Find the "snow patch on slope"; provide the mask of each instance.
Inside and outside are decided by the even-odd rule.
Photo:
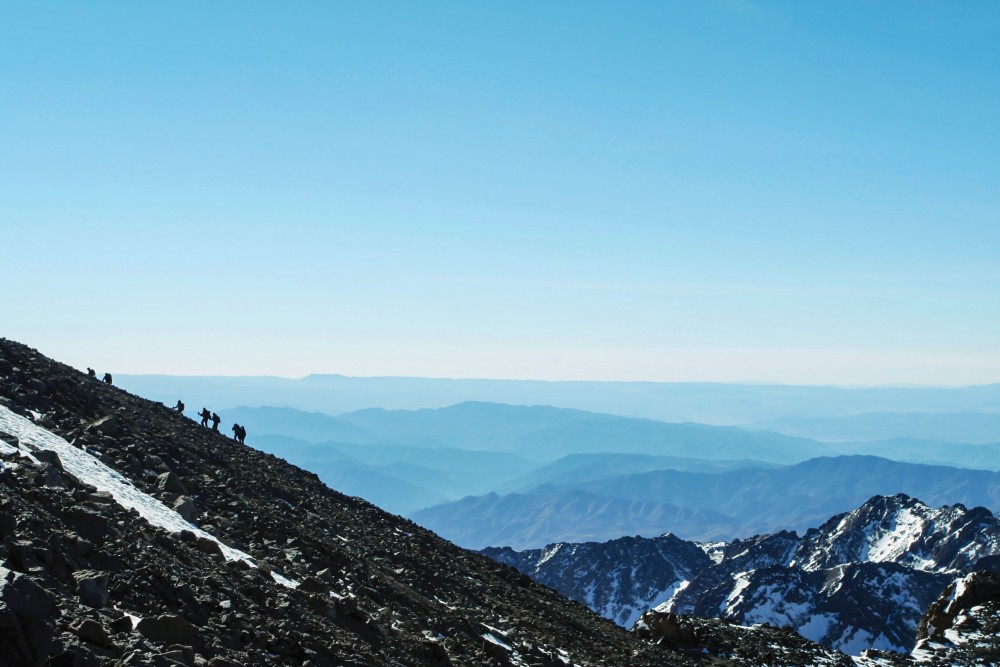
[[[916,514],[909,508],[903,508],[896,516],[891,530],[874,536],[870,539],[865,560],[873,562],[898,561],[907,553],[923,534],[926,523],[924,518]]]
[[[232,561],[241,560],[257,567],[250,555],[224,544],[214,536],[185,520],[177,513],[158,500],[139,490],[126,478],[87,452],[74,446],[59,436],[12,412],[0,404],[0,431],[15,438],[23,445],[37,449],[53,451],[58,455],[65,471],[81,482],[107,492],[125,509],[134,509],[149,523],[174,533],[186,530],[218,543],[226,559]],[[272,571],[273,580],[287,587],[294,588],[299,584]],[[23,452],[4,443],[5,451],[11,450]]]

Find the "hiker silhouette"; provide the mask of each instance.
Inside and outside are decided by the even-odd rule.
[[[237,438],[240,444],[245,444],[246,430],[244,426],[240,425],[239,430],[237,434]]]
[[[175,409],[178,413],[183,414],[185,407],[184,403],[180,400],[178,400]]]
[[[106,372],[103,377],[103,382],[110,385],[114,382],[112,380],[112,376],[110,373]]]
[[[92,368],[88,367],[87,370],[88,377],[97,379],[96,378],[96,371]]]
[[[212,424],[212,429],[218,433],[218,427],[221,420],[218,414],[213,412],[211,416]]]
[[[198,414],[201,418],[201,425],[207,427],[209,421],[211,417],[211,413],[206,408],[202,408],[204,409]]]

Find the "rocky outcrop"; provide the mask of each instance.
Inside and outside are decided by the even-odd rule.
[[[991,665],[1000,663],[1000,575],[987,571],[975,571],[952,582],[929,608],[921,620],[916,647],[913,651],[913,656],[922,663],[936,665]]]
[[[688,582],[712,563],[710,557],[698,546],[670,534],[656,538],[626,537],[602,543],[592,542],[578,544],[556,543],[541,549],[516,551],[508,547],[486,549],[481,552],[499,562],[511,566],[626,627],[631,627],[643,612],[670,599],[680,586]]]
[[[758,667],[762,665],[780,665],[788,667],[809,667],[819,665],[830,667],[855,667],[856,663],[848,656],[805,639],[787,628],[777,628],[767,625],[748,627],[714,619],[680,616],[673,613],[652,610],[642,615],[633,630],[637,636],[675,651],[692,655],[708,655],[717,660],[747,667]]]
[[[917,636],[918,641],[926,639],[946,640],[948,631],[955,627],[956,619],[967,614],[972,610],[983,605],[1000,601],[1000,575],[990,572],[974,572],[951,583],[934,603],[930,605],[926,613],[921,620]]]

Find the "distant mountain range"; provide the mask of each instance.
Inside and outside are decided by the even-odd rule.
[[[520,406],[468,402],[442,408],[414,410],[368,409],[337,415],[270,407],[222,410],[223,419],[246,425],[253,445],[315,472],[331,487],[365,498],[390,511],[410,517],[467,547],[478,548],[500,544],[526,549],[557,541],[604,540],[626,535],[654,536],[668,531],[689,539],[727,539],[783,529],[805,530],[831,514],[847,510],[874,494],[910,493],[933,503],[960,502],[998,508],[996,473],[952,467],[1000,468],[1000,445],[949,443],[902,439],[872,443],[826,443],[774,433],[689,423],[675,424],[543,406]],[[885,458],[840,457],[858,451],[881,453]],[[890,459],[949,463],[948,467],[901,463]]]
[[[410,411],[363,410],[336,417],[286,408],[238,408],[220,411],[224,421],[245,425],[255,446],[315,472],[328,484],[345,492],[364,497],[390,511],[402,514],[468,496],[559,481],[603,479],[611,474],[672,468],[705,471],[731,470],[751,465],[774,466],[775,462],[798,461],[830,448],[820,443],[768,433],[753,433],[729,427],[666,423],[539,406],[513,406],[470,402],[438,409]],[[749,452],[771,462],[726,459]],[[654,516],[658,514],[648,505],[644,510]],[[619,512],[624,518],[636,510]]]
[[[572,484],[542,485],[525,494],[475,496],[414,512],[413,520],[466,547],[509,546],[521,549],[539,547],[550,542],[547,530],[563,536],[573,530],[584,539],[609,539],[622,535],[654,535],[669,531],[686,539],[707,540],[728,539],[785,529],[802,530],[819,525],[828,516],[857,506],[873,495],[903,493],[925,498],[932,503],[962,503],[1000,509],[1000,473],[907,463],[866,456],[821,457],[795,465],[769,469],[752,468],[715,473],[666,470],[614,476]]]
[[[746,425],[749,430],[766,430],[831,442],[864,442],[904,438],[933,441],[937,440],[971,443],[1000,443],[1000,414],[993,412],[939,412],[929,413],[868,412],[843,416],[787,417]]]
[[[312,443],[277,435],[258,435],[251,438],[254,446],[315,473],[328,485],[350,495],[360,496],[391,512],[404,514],[470,494],[488,493],[496,485],[517,478],[536,467],[533,463],[514,455],[496,452],[480,452],[449,448],[419,447],[389,444],[365,444],[334,442]]]
[[[543,406],[520,406],[473,402],[467,402],[443,408],[410,411],[371,409],[340,415],[338,419],[365,429],[372,439],[421,446],[444,446],[470,450],[507,452],[545,463],[573,454],[609,452],[684,457],[697,453],[699,459],[724,460],[747,458],[747,452],[753,452],[752,458],[775,463],[788,463],[834,452],[830,446],[803,438],[793,438],[770,432],[752,432],[735,428],[689,423],[670,423]]]
[[[349,377],[338,375],[311,375],[304,378],[140,375],[115,374],[116,382],[130,391],[172,405],[181,397],[190,407],[203,404],[216,411],[241,406],[280,406],[335,415],[372,407],[394,410],[443,407],[469,401],[527,405],[544,405],[675,422],[694,422],[719,425],[756,424],[770,420],[790,418],[839,417],[872,412],[913,413],[1000,413],[1000,384],[955,388],[910,388],[900,387],[854,388],[753,384],[624,382],[562,382],[502,380],[441,379],[406,377]],[[961,441],[960,437],[950,435],[939,439]],[[908,433],[895,433],[881,437],[903,437]]]

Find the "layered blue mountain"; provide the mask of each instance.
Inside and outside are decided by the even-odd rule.
[[[448,448],[420,447],[390,444],[329,442],[312,443],[279,435],[258,435],[253,438],[254,446],[317,474],[322,481],[346,494],[360,496],[393,513],[403,514],[470,494],[489,492],[493,487],[534,468],[534,464],[517,456],[496,452],[479,452]],[[483,475],[482,470],[490,470],[490,476]]]
[[[614,476],[648,472],[667,469],[695,472],[715,473],[748,468],[776,468],[780,465],[751,459],[729,460],[709,460],[685,457],[610,453],[571,454],[536,469],[498,488],[498,492],[526,492],[547,484],[563,485],[603,479]]]
[[[705,473],[663,470],[560,485],[548,484],[510,498],[493,494],[477,498],[467,498],[412,513],[413,520],[467,547],[510,546],[521,549],[538,547],[559,540],[545,535],[554,508],[558,508],[559,520],[590,539],[608,539],[625,534],[649,536],[670,532],[686,539],[701,540],[729,539],[786,529],[803,530],[817,526],[830,515],[850,510],[872,496],[902,493],[924,498],[932,504],[962,503],[1000,509],[1000,473],[898,462],[870,456],[821,457],[795,465],[769,469],[752,468],[719,473]],[[588,503],[566,502],[573,492],[587,493]],[[602,510],[606,506],[630,508],[629,514],[610,514]],[[659,517],[669,517],[675,522],[654,527]],[[707,514],[685,514],[679,509]],[[664,507],[672,508],[672,514],[664,514]]]
[[[875,441],[902,438],[972,443],[1000,443],[1000,413],[996,413],[996,407],[985,404],[984,408],[994,412],[874,412],[837,416],[788,417],[769,420],[745,426],[752,430],[768,430],[830,442]]]
[[[529,406],[467,402],[444,408],[409,411],[372,409],[339,415],[339,419],[353,424],[382,439],[398,443],[426,446],[430,444],[472,450],[500,451],[517,454],[540,462],[550,462],[570,454],[610,452],[683,457],[696,456],[708,460],[752,458],[775,463],[794,462],[835,451],[829,446],[807,439],[793,438],[770,432],[751,432],[735,428],[689,423],[670,423],[543,406]]]
[[[730,427],[667,423],[540,406],[515,406],[468,402],[445,408],[413,411],[370,409],[334,416],[285,408],[237,408],[221,412],[225,422],[244,424],[254,445],[317,473],[325,482],[347,493],[362,496],[388,510],[402,514],[467,496],[514,488],[530,488],[542,483],[603,479],[609,475],[667,468],[707,471],[730,470],[749,465],[772,466],[778,462],[797,461],[828,450],[826,444],[769,433],[753,433]],[[702,514],[682,511],[677,507],[643,502],[605,503],[605,517],[618,516],[615,525],[633,530],[635,517],[642,517],[641,533],[646,535],[663,516],[678,516],[694,524]],[[611,535],[605,531],[586,534],[598,538]],[[732,458],[753,455],[761,461]]]
[[[469,496],[457,501],[418,511],[409,516],[415,521],[465,548],[479,549],[492,545],[508,545],[517,548],[528,548],[560,541],[608,540],[623,535],[659,536],[668,527],[687,534],[708,535],[715,539],[724,539],[738,531],[740,526],[729,517],[710,510],[693,509],[651,500],[630,500],[599,495],[576,489],[569,489],[549,494],[520,494]]]
[[[624,382],[569,382],[442,379],[395,377],[349,377],[338,375],[311,375],[304,378],[137,375],[115,374],[116,383],[134,392],[172,406],[179,397],[192,406],[205,404],[212,409],[228,409],[243,405],[289,407],[335,415],[375,406],[387,409],[413,409],[442,407],[466,401],[546,405],[676,422],[689,421],[721,425],[751,424],[792,417],[838,417],[871,412],[917,413],[1000,413],[1000,384],[958,388],[845,388],[808,386],[689,383]]]

